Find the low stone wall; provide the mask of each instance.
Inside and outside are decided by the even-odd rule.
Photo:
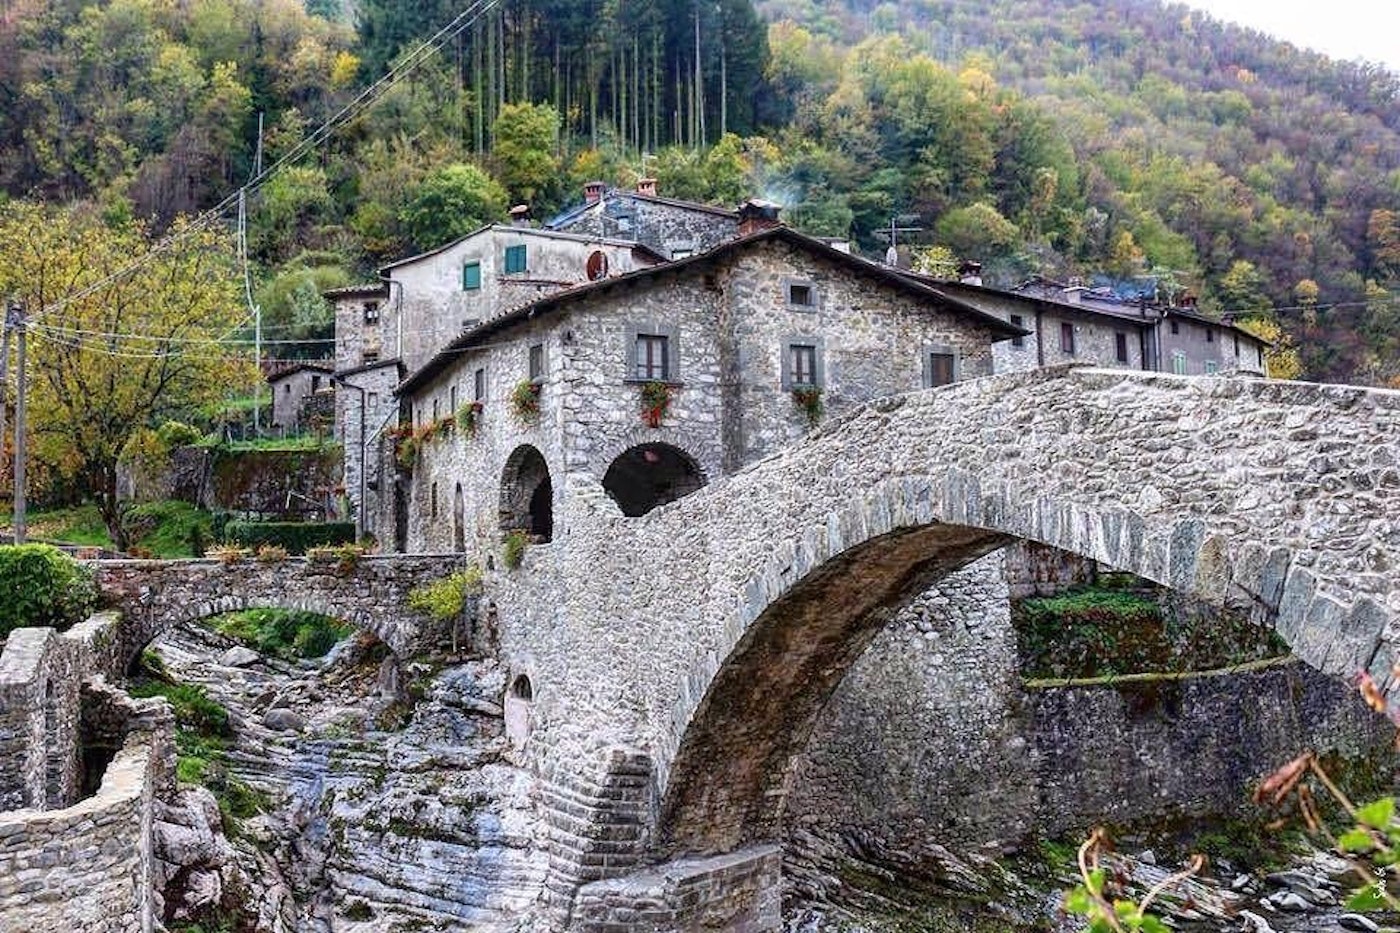
[[[18,629],[10,633],[0,657],[0,812],[22,808],[57,809],[74,800],[81,783],[81,765],[79,753],[80,683],[89,672],[110,672],[116,656],[118,618],[113,614],[103,612],[64,632],[41,628]]]
[[[67,933],[149,933],[155,928],[151,900],[151,821],[162,756],[152,733],[133,732],[108,768],[97,794],[66,809],[49,811],[21,810],[0,814],[0,931],[63,931]]]
[[[1308,749],[1395,768],[1394,726],[1368,709],[1355,690],[1296,661],[1247,673],[1221,672],[1176,681],[1126,682],[1108,686],[1063,686],[1026,690],[1027,722],[1037,766],[1038,800],[1035,810],[1037,828],[1048,833],[1077,830],[1097,822],[1123,822],[1179,814],[1195,816],[1230,813],[1248,806],[1248,791],[1258,779]]]
[[[632,933],[639,930],[666,931],[670,933],[706,933],[722,929],[728,933],[760,933],[781,928],[781,850],[776,846],[758,846],[719,856],[677,860],[627,877],[590,884],[579,889],[571,929],[583,933]]]

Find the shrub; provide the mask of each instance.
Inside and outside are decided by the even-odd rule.
[[[473,566],[468,569],[415,588],[408,594],[407,605],[411,610],[425,614],[435,621],[446,621],[459,617],[465,606],[468,597],[481,592],[481,573],[478,567]]]
[[[256,551],[256,559],[261,562],[268,563],[276,563],[286,559],[288,557],[288,553],[286,549],[276,545],[265,544],[258,547]]]
[[[354,523],[344,522],[228,522],[225,531],[227,540],[231,543],[250,548],[269,546],[281,547],[291,554],[304,554],[310,547],[329,546],[353,543],[355,536]]]
[[[456,414],[456,422],[464,437],[471,438],[475,437],[479,428],[483,405],[481,401],[473,401],[465,404],[459,408]]]
[[[168,451],[176,447],[195,445],[201,441],[203,437],[202,433],[196,428],[188,424],[171,420],[164,423],[156,430],[156,436]]]
[[[517,529],[508,533],[504,541],[503,562],[507,569],[515,569],[520,566],[526,548],[529,542],[528,535],[522,530]]]
[[[804,412],[812,426],[818,425],[824,410],[822,389],[819,387],[805,386],[791,389],[791,394],[795,404]]]
[[[47,545],[27,544],[16,546],[0,546],[0,636],[7,635],[12,629],[30,626],[64,628],[83,620],[97,604],[97,591],[89,571],[55,548]]]
[[[306,611],[274,609],[252,609],[213,618],[209,624],[218,632],[248,645],[264,654],[289,660],[322,658],[339,641],[351,633],[351,627],[337,620]]]

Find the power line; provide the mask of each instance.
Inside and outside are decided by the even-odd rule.
[[[173,234],[168,235],[131,263],[73,294],[46,305],[28,316],[31,322],[91,296],[137,271],[154,259],[219,220],[233,207],[326,140],[337,130],[377,103],[383,96],[437,52],[449,41],[498,5],[502,0],[473,0],[472,4],[431,37],[417,46],[395,65],[290,150],[266,168],[258,171],[242,186]]]

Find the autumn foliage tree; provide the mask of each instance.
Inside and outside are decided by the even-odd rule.
[[[251,385],[256,374],[243,347],[225,342],[247,315],[237,292],[230,247],[219,230],[175,228],[183,237],[171,248],[155,251],[140,224],[109,225],[93,209],[48,207],[13,201],[0,212],[0,293],[21,299],[29,312],[29,446],[37,474],[96,503],[116,545],[125,546],[117,492],[117,457],[133,431],[160,423],[173,414],[223,396],[231,385]]]

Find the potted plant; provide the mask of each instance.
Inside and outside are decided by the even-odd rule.
[[[460,407],[456,414],[456,424],[466,438],[474,438],[478,432],[483,406],[481,401],[471,401]]]
[[[510,396],[510,402],[513,414],[522,425],[532,425],[538,423],[540,411],[540,403],[539,399],[541,388],[539,383],[527,379],[515,384]]]
[[[815,386],[800,386],[792,389],[791,394],[794,402],[806,415],[811,426],[815,426],[820,421],[823,411],[823,401],[822,388]]]
[[[671,388],[666,383],[653,380],[643,384],[640,392],[642,421],[650,428],[659,428],[665,415],[668,411],[671,398]]]

